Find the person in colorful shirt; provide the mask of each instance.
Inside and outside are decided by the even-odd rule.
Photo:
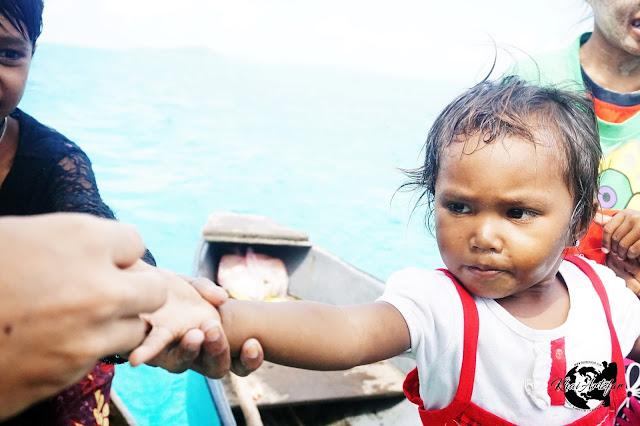
[[[434,271],[412,267],[392,274],[381,297],[375,302],[352,306],[335,306],[299,301],[274,304],[231,300],[218,308],[233,352],[248,335],[257,338],[264,348],[265,359],[299,368],[340,370],[404,354],[415,359],[418,367],[405,379],[405,393],[418,407],[423,424],[557,425],[561,424],[612,425],[625,396],[623,356],[640,358],[640,301],[611,269],[581,257],[563,255],[586,231],[596,213],[598,167],[602,159],[593,104],[584,94],[528,84],[514,76],[494,81],[485,80],[456,98],[437,117],[426,140],[424,166],[409,172],[410,180],[404,188],[419,190],[418,204],[424,201],[429,207],[427,217],[433,222],[439,251],[446,268]],[[636,220],[625,209],[613,224]]]
[[[587,91],[593,99],[597,116],[602,149],[605,157],[600,174],[599,202],[602,208],[620,210],[626,208],[640,209],[640,101],[640,3],[628,0],[588,0],[593,9],[594,31],[580,35],[568,48],[520,60],[510,72],[540,84],[563,84],[569,89]]]

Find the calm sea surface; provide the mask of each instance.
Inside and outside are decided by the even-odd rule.
[[[412,198],[406,194],[392,195],[404,179],[398,169],[419,166],[421,147],[434,116],[466,84],[425,80],[326,69],[238,62],[205,51],[103,50],[43,44],[37,50],[21,108],[78,143],[91,158],[102,195],[119,219],[137,225],[160,267],[189,274],[202,227],[211,211],[231,211],[266,215],[290,227],[308,232],[310,240],[384,281],[395,270],[409,266],[437,267],[440,261],[433,239],[422,225],[424,210],[418,210],[411,218]],[[115,388],[126,401],[140,425],[216,424],[215,415],[204,403],[196,413],[186,409],[187,384],[198,380],[195,374],[172,375],[151,367],[130,368],[118,366]]]

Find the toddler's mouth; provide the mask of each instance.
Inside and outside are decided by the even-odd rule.
[[[474,275],[481,277],[489,277],[497,275],[501,273],[506,272],[504,270],[499,268],[487,265],[470,265],[466,268]]]

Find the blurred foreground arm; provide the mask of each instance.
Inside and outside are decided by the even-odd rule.
[[[130,269],[145,251],[141,238],[132,226],[111,220],[100,219],[82,214],[50,214],[30,217],[8,217],[0,219],[0,378],[0,420],[15,414],[35,402],[59,391],[78,381],[101,357],[133,349],[144,340],[148,325],[137,316],[141,313],[156,311],[167,299],[166,277],[153,267],[142,271]]]

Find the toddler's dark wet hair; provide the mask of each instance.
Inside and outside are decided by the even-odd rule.
[[[440,166],[440,155],[453,142],[476,136],[486,143],[491,143],[506,136],[516,136],[537,143],[550,143],[559,145],[557,152],[564,157],[563,179],[574,199],[574,209],[571,221],[570,236],[577,238],[587,229],[595,213],[598,187],[598,169],[602,156],[595,112],[592,101],[579,91],[569,91],[549,86],[542,87],[530,84],[515,76],[507,76],[495,81],[485,80],[460,95],[439,114],[429,132],[425,146],[425,161],[423,167],[404,171],[410,180],[399,188],[421,191],[416,206],[427,204],[426,224],[430,226],[434,205],[435,188]]]
[[[36,42],[41,33],[42,27],[43,0],[0,0],[0,14],[6,18],[12,26],[14,26],[24,37],[30,41],[33,47],[35,47]]]

